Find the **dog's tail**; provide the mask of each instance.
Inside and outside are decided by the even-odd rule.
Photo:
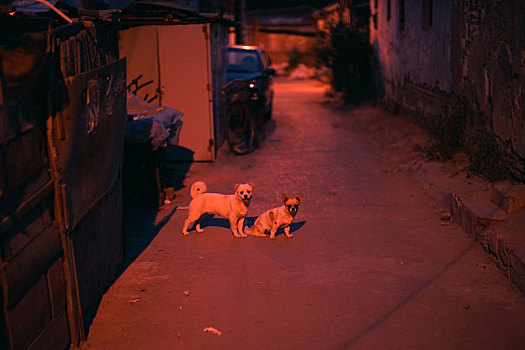
[[[194,198],[199,195],[206,192],[207,191],[207,187],[205,183],[201,181],[197,181],[192,184],[190,191],[191,197]]]

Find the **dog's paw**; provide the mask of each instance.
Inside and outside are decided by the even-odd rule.
[[[276,236],[271,236],[270,234],[270,239],[273,240],[277,239],[276,238]]]
[[[195,230],[200,233],[204,232],[205,231],[201,228],[199,228]]]
[[[292,234],[287,234],[286,237],[288,238],[292,238],[295,236]]]
[[[189,232],[184,232],[183,230],[182,234],[185,236],[189,235]]]

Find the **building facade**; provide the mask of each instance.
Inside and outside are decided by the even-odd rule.
[[[523,94],[525,81],[525,32],[524,27],[525,5],[524,1],[456,0],[439,1],[427,0],[370,0],[370,40],[379,63],[379,78],[386,98],[392,100],[405,108],[416,111],[429,118],[451,109],[456,102],[464,103],[472,116],[464,137],[472,137],[473,133],[468,130],[476,128],[495,136],[506,157],[506,163],[514,179],[525,181],[525,123]]]

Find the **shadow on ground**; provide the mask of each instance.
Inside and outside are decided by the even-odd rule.
[[[228,219],[223,218],[212,215],[206,214],[201,220],[201,228],[212,227],[219,227],[223,228],[230,229],[230,224]],[[292,222],[290,232],[292,233],[300,229],[307,221],[301,221],[297,222]],[[257,217],[246,217],[244,227],[250,227],[254,224]],[[279,228],[276,235],[285,234],[283,228]],[[192,232],[196,230],[192,226],[187,232]]]
[[[344,349],[350,348],[358,343],[363,338],[390,318],[398,311],[404,307],[410,302],[420,295],[423,292],[429,288],[441,277],[454,266],[469,252],[476,246],[476,242],[472,242],[461,252],[449,262],[440,269],[436,274],[420,285],[409,294],[401,300],[392,308],[381,315],[367,326],[362,329],[355,335],[344,343],[345,344],[339,348]]]
[[[161,155],[163,161],[159,160],[156,164],[145,161],[151,153],[145,154],[135,154],[139,159],[133,161],[139,164],[138,168],[142,169],[139,180],[134,172],[133,182],[124,182],[124,211],[123,215],[125,236],[124,241],[125,257],[120,274],[142,253],[173,215],[177,211],[177,206],[162,214],[161,220],[157,219],[164,203],[165,199],[172,200],[167,196],[168,189],[173,192],[177,191],[184,187],[184,181],[193,161],[194,152],[184,147],[168,145]]]
[[[190,168],[193,161],[193,151],[180,146],[170,146],[153,151],[149,143],[134,145],[127,145],[123,171],[122,205],[123,211],[123,235],[122,240],[124,255],[123,260],[116,275],[106,288],[104,294],[111,286],[150,244],[157,235],[171,218],[176,211],[177,207],[170,208],[166,210],[162,206],[167,196],[165,189],[169,188],[174,192],[181,189],[186,175]],[[84,329],[87,338],[92,323],[102,300],[102,294],[88,309],[83,311]]]

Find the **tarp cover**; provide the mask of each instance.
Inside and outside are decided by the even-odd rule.
[[[182,118],[183,114],[180,110],[168,107],[156,105],[145,101],[139,97],[133,94],[128,92],[127,97],[127,114],[133,119],[127,122],[125,141],[129,143],[136,143],[151,142],[153,151],[167,144],[179,143],[174,138],[178,134],[176,129],[181,125],[180,119]]]

